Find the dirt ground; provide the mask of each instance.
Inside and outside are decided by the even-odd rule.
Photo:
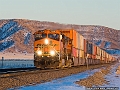
[[[75,82],[75,83],[81,85],[79,86],[91,87],[96,86],[100,86],[106,84],[108,84],[110,82],[105,79],[105,75],[109,74],[111,69],[111,66],[110,66],[108,67],[107,67],[103,69],[102,69],[99,71],[95,73],[91,76],[87,77],[88,78],[82,79],[80,80]],[[120,66],[119,66],[116,72],[116,74],[120,74]]]
[[[86,71],[86,66],[82,66],[78,68],[64,69],[58,71],[46,72],[42,73],[39,71],[33,71],[29,73],[20,73],[18,74],[17,72],[17,75],[7,75],[3,77],[4,76],[0,75],[0,90],[5,90],[11,88],[23,86],[38,84],[46,82],[54,79],[63,77],[78,73],[85,71]],[[94,76],[96,76],[96,78],[97,79],[99,79],[99,78],[97,78],[98,76],[102,76],[100,78],[102,80],[105,82],[107,82],[103,79],[102,75],[107,74],[109,71],[108,69],[108,71],[104,70],[101,70],[101,72],[95,74]],[[110,66],[110,64],[106,64],[102,65],[93,65],[89,66],[89,69],[102,68],[100,67]],[[90,79],[94,80],[95,79],[89,78]],[[82,82],[84,83],[83,80]],[[103,71],[103,74],[102,73]],[[100,80],[97,80],[98,81]]]

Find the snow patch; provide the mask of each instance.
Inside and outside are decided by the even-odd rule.
[[[5,41],[1,43],[0,44],[0,52],[1,52],[6,49],[12,46],[13,44],[14,46],[14,41],[12,40],[8,41]]]
[[[26,33],[24,39],[24,44],[28,45],[27,44],[29,43],[31,35],[31,33]]]
[[[4,24],[0,29],[0,33],[2,33],[6,31],[16,24],[18,24],[12,20],[9,20],[8,23]]]
[[[88,77],[90,75],[91,75],[99,70],[100,69],[95,69],[93,70],[89,70],[81,73],[75,74],[72,75],[67,77],[61,78],[54,80],[53,80],[50,82],[48,82],[36,85],[30,86],[23,86],[17,89],[18,90],[85,90],[85,87],[84,86],[80,86],[74,83],[80,79],[82,79]]]
[[[106,80],[109,80],[109,84],[106,84],[101,87],[119,87],[120,90],[120,75],[116,75],[116,70],[118,67],[119,65],[120,67],[120,63],[115,64],[117,65],[112,65],[113,68],[111,69],[111,73],[107,75],[106,74],[106,78],[105,76]]]
[[[12,20],[9,20],[9,22],[3,25],[0,29],[0,40],[2,40],[6,39],[6,38],[11,36],[13,34],[22,29],[24,29],[22,27],[17,24],[18,23]]]
[[[111,42],[105,42],[104,48],[109,48],[111,44]]]
[[[118,49],[106,49],[105,51],[110,54],[116,55],[120,55],[120,50]]]
[[[100,45],[102,41],[100,40],[95,43],[98,47]]]

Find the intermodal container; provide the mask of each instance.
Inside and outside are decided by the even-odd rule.
[[[101,48],[97,47],[97,55],[100,56],[100,49]]]
[[[72,38],[72,43],[73,47],[77,48],[77,39],[76,41],[77,37],[77,31],[72,29],[68,29],[64,30],[61,30],[61,33],[70,38],[71,40]]]
[[[80,49],[83,50],[84,50],[84,38],[81,34],[80,36]]]
[[[92,54],[87,54],[87,58],[91,58],[92,60]]]
[[[102,50],[100,49],[99,48],[100,52],[100,60],[102,60]]]
[[[77,31],[77,33],[76,37],[77,35],[76,39],[77,47],[76,46],[77,50],[77,56],[78,58],[80,47],[80,35]]]
[[[93,49],[93,47],[92,43],[91,43],[87,41],[87,53],[92,55],[93,50],[92,52]]]
[[[106,53],[103,49],[103,57],[105,58],[106,57]]]
[[[73,47],[77,48],[77,40],[76,42],[77,36],[77,31],[73,30],[71,31],[73,31],[72,36],[73,34]]]
[[[106,51],[102,50],[102,56],[105,63],[105,52]]]
[[[107,63],[107,53],[105,51],[105,60]]]
[[[97,48],[94,44],[93,46],[93,51],[92,58],[95,59],[96,59],[97,53]]]
[[[100,56],[98,55],[97,54],[96,59],[100,60]]]
[[[100,49],[97,45],[97,57],[96,58],[100,60]]]
[[[84,40],[84,51],[86,55],[87,53],[87,42],[85,38]]]
[[[72,30],[70,29],[64,29],[66,30],[61,30],[61,33],[70,38],[71,39],[73,39],[72,34]]]
[[[97,56],[96,55],[92,55],[92,59],[96,59]]]
[[[83,58],[84,60],[84,51],[82,50],[80,50],[80,58]]]
[[[79,65],[84,65],[85,63],[84,51],[82,50],[78,51],[80,52]]]
[[[93,55],[96,55],[97,53],[97,46],[93,45]]]
[[[75,57],[77,57],[77,49],[73,47],[72,50],[72,55]]]

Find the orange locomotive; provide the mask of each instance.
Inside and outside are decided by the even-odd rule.
[[[62,33],[60,30],[41,30],[34,33],[35,42],[34,43],[34,63],[36,67],[41,68],[54,68],[61,67],[67,65],[67,66],[71,66],[71,64],[67,62],[69,62],[71,58],[71,53],[72,49],[71,51],[72,43],[72,39],[71,39],[67,37],[63,34]],[[65,61],[66,60],[68,61]]]

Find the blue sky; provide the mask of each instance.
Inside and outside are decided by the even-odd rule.
[[[48,21],[61,23],[66,24],[70,24],[87,25],[97,25],[106,26],[111,28],[118,29],[120,30],[120,0],[0,0],[0,19],[21,19],[28,19],[42,21]]]

